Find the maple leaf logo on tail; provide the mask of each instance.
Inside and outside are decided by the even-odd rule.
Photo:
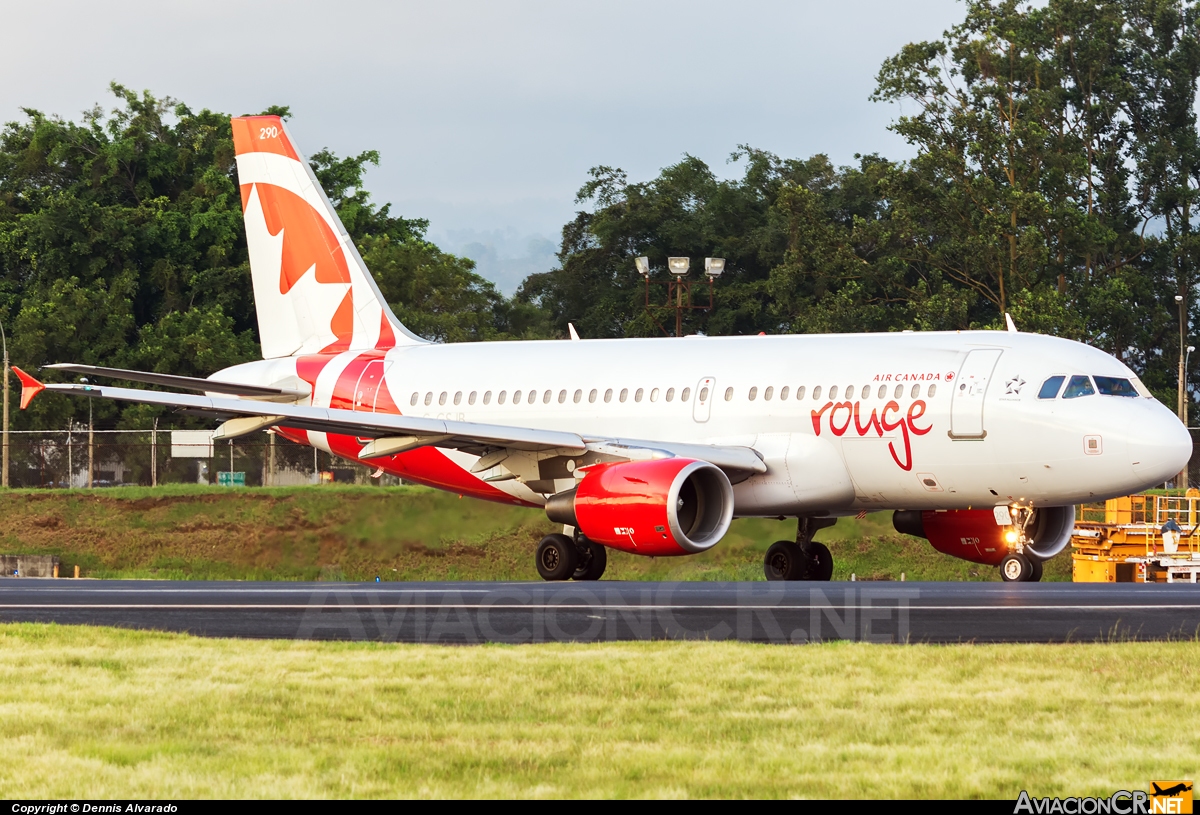
[[[382,349],[423,342],[396,321],[308,164],[302,160],[281,119],[275,115],[231,119],[263,358],[271,358],[352,350]]]

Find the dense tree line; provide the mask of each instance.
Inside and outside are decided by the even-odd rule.
[[[966,0],[964,20],[937,40],[910,44],[880,67],[874,99],[903,103],[892,127],[917,150],[911,162],[860,155],[853,166],[834,167],[824,155],[795,161],[743,146],[730,159],[742,163],[742,178],[723,182],[699,159],[688,157],[650,181],[631,183],[619,168],[596,167],[577,198],[589,207],[564,228],[560,268],[528,278],[518,296],[548,308],[558,331],[570,320],[591,337],[653,334],[658,330],[643,312],[643,286],[633,271],[632,257],[646,254],[664,278],[667,255],[724,256],[729,262],[712,315],[690,314],[686,330],[714,333],[859,331],[1000,328],[1008,311],[1021,328],[1085,340],[1126,360],[1173,406],[1179,336],[1176,294],[1192,314],[1199,246],[1194,205],[1200,182],[1200,155],[1194,107],[1200,63],[1196,4],[1177,0],[1051,0],[1038,8],[1010,0]]]
[[[425,238],[426,220],[396,216],[366,192],[363,173],[380,159],[374,150],[346,158],[324,149],[309,160],[397,315],[414,331],[437,341],[564,336],[571,321],[585,337],[655,336],[672,317],[647,315],[633,258],[646,254],[661,281],[670,255],[726,257],[713,311],[688,313],[684,331],[723,334],[1000,328],[1009,312],[1022,329],[1081,339],[1127,360],[1166,403],[1174,405],[1179,295],[1190,316],[1200,267],[1200,237],[1193,206],[1200,184],[1200,146],[1194,114],[1200,59],[1196,3],[1191,0],[1051,0],[1036,7],[1010,0],[964,0],[964,20],[937,39],[908,45],[881,66],[873,99],[902,105],[892,126],[916,151],[908,162],[867,154],[840,168],[823,155],[796,160],[744,145],[732,153],[741,177],[720,180],[704,162],[689,156],[647,181],[631,181],[619,168],[596,166],[577,195],[581,210],[563,229],[558,268],[530,276],[511,300],[475,273],[473,262],[441,251]],[[15,362],[31,366],[63,360],[199,375],[257,356],[257,338],[228,116],[113,85],[118,105],[71,122],[32,110],[0,132],[0,311]],[[61,426],[86,406],[47,398],[19,420],[28,426]],[[97,406],[104,421],[145,427],[146,408]]]
[[[258,357],[256,324],[229,115],[205,110],[194,112],[184,104],[112,85],[119,106],[107,113],[98,106],[78,123],[26,109],[24,121],[8,124],[0,134],[0,318],[6,326],[13,362],[33,368],[51,362],[68,361],[197,376]],[[541,335],[549,329],[539,307],[507,300],[475,272],[472,261],[444,253],[424,237],[428,221],[393,216],[388,205],[376,206],[363,186],[363,173],[380,159],[374,150],[346,159],[325,149],[311,157],[312,167],[402,322],[432,340],[453,341]],[[73,399],[41,399],[15,419],[16,427],[65,427],[69,419],[86,420],[87,406]],[[95,404],[98,423],[144,427],[149,407]],[[267,111],[287,116],[286,107]]]

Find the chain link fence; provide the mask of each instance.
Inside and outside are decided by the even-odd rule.
[[[258,433],[231,441],[208,442],[209,431],[140,431],[112,430],[96,431],[90,436],[85,428],[71,431],[9,431],[10,486],[29,488],[79,488],[130,485],[153,486],[159,484],[230,484],[240,486],[293,486],[324,483],[367,483],[394,485],[402,482],[389,474],[372,479],[373,470],[269,433]]]

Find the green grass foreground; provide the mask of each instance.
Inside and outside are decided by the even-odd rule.
[[[1034,795],[1108,795],[1117,789],[1146,789],[1151,778],[1193,778],[1200,759],[1200,699],[1191,691],[1200,679],[1200,645],[1193,642],[1094,645],[878,646],[845,643],[786,647],[733,643],[665,643],[454,647],[201,639],[180,635],[11,623],[0,627],[0,782],[8,798],[331,797],[974,797],[1015,799],[1022,788]]]
[[[540,538],[557,528],[539,510],[485,502],[420,487],[335,486],[244,489],[177,485],[154,488],[122,488],[87,490],[13,490],[0,493],[0,553],[58,554],[66,576],[78,565],[85,577],[120,578],[291,580],[413,580],[537,580],[532,556]],[[893,532],[889,513],[876,513],[861,521],[845,518],[816,536],[830,546],[835,558],[834,579],[899,580],[902,573],[910,580],[999,580],[998,570],[940,555],[926,541]],[[641,580],[763,580],[762,557],[772,541],[795,538],[795,520],[739,519],[719,545],[697,556],[652,559],[611,551],[606,579]],[[1047,563],[1045,580],[1070,580],[1070,558],[1066,554]]]

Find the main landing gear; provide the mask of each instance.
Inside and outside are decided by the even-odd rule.
[[[589,540],[577,531],[574,538],[561,534],[551,534],[542,539],[536,551],[536,565],[540,576],[547,581],[561,581],[571,579],[579,581],[588,581],[599,580],[605,571],[607,558],[605,547]]]
[[[1041,560],[1031,557],[1024,553],[1012,552],[1003,559],[1000,565],[1002,579],[1006,582],[1039,582],[1043,575],[1043,564]]]
[[[817,530],[833,525],[837,519],[800,518],[798,522],[797,539],[793,541],[778,541],[771,545],[764,558],[764,571],[767,581],[796,580],[830,581],[833,570],[833,560],[831,552],[824,544],[813,541],[812,537]]]

